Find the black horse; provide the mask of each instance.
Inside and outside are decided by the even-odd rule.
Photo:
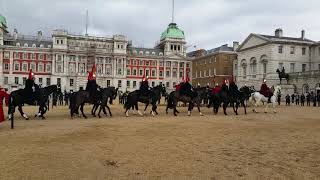
[[[285,73],[284,67],[281,72],[278,68],[276,71],[278,74],[279,79],[280,81],[280,85],[282,81],[282,78],[286,79],[288,85],[289,78],[289,74]]]
[[[39,106],[39,109],[38,114],[35,115],[35,117],[42,117],[44,119],[46,118],[42,115],[45,114],[49,108],[49,98],[52,93],[54,96],[59,93],[59,91],[57,85],[51,85],[40,89],[43,93],[42,100],[45,102],[43,108]]]
[[[179,92],[175,91],[174,91],[169,94],[167,103],[166,112],[168,115],[168,109],[173,109],[173,113],[176,117],[178,112],[179,113],[180,112],[176,110],[178,102],[188,103],[188,116],[190,116],[194,106],[196,103],[196,105],[201,116],[203,115],[200,109],[201,103],[202,100],[205,95],[206,97],[206,91],[207,91],[205,87],[195,88],[193,91],[193,95],[192,97],[184,95],[181,96]]]
[[[105,115],[106,113],[105,106],[108,110],[111,117],[112,115],[109,105],[108,107],[108,101],[109,99],[109,104],[112,104],[113,100],[115,100],[117,96],[118,88],[112,87],[106,87],[108,88],[101,89],[101,99],[100,108],[98,113],[98,117],[101,118],[101,116],[100,114],[103,109]]]
[[[83,111],[85,103],[93,104],[95,106],[94,107],[91,112],[94,117],[95,117],[95,111],[94,109],[98,107],[101,103],[101,93],[100,89],[95,80],[90,80],[92,81],[88,81],[87,85],[86,90],[81,90],[70,95],[70,102],[69,106],[71,118],[73,118],[74,114],[79,114],[79,108],[84,118],[87,118]]]
[[[29,118],[23,111],[22,106],[25,104],[34,105],[36,102],[38,106],[39,104],[39,112],[40,117],[45,118],[44,115],[47,109],[47,103],[49,95],[56,92],[57,91],[57,87],[56,85],[52,85],[44,88],[40,88],[36,90],[37,91],[32,94],[28,94],[31,93],[25,90],[26,89],[21,89],[14,91],[10,94],[9,106],[8,110],[9,120],[11,120],[11,127],[13,130],[14,126],[14,116],[15,108],[18,107],[18,109],[22,117],[23,117],[27,120],[29,120]]]
[[[140,90],[136,90],[128,94],[126,102],[124,106],[125,110],[125,113],[128,118],[129,114],[129,111],[131,108],[137,110],[140,115],[144,115],[139,111],[138,106],[138,102],[144,103],[146,105],[144,109],[144,113],[146,113],[146,110],[149,104],[153,105],[152,106],[151,114],[153,115],[153,116],[158,114],[157,109],[157,104],[162,95],[166,94],[166,90],[163,86],[159,85],[157,86],[152,88],[150,96],[144,96]]]

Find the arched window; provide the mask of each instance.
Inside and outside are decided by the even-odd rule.
[[[16,46],[19,47],[20,47],[20,43],[16,43]]]
[[[242,78],[245,79],[246,79],[247,73],[247,63],[245,59],[244,59],[242,60],[241,60],[242,74]]]
[[[251,58],[250,63],[250,73],[252,78],[256,78],[257,70],[257,63],[256,58],[252,57],[254,58]]]
[[[32,44],[32,47],[35,48],[36,46],[36,44]]]
[[[28,47],[28,44],[26,43],[25,42],[24,47]]]
[[[267,73],[267,69],[268,59],[266,55],[262,55],[260,58],[260,61],[262,65],[262,70],[263,78],[265,78]]]
[[[40,48],[44,48],[44,45],[42,44],[40,44]]]

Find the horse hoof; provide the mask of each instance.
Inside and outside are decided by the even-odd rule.
[[[42,120],[45,120],[47,118],[43,117],[42,116]]]
[[[263,113],[267,114],[267,112],[265,112]]]
[[[202,112],[200,112],[200,116],[204,116]]]
[[[154,118],[155,116],[155,114],[152,110],[152,113],[151,113]]]
[[[25,118],[25,120],[29,120],[29,118]]]

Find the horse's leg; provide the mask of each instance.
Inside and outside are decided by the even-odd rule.
[[[191,112],[193,108],[193,104],[194,103],[190,102],[189,102],[188,106],[189,104],[188,109],[188,116],[191,116]]]
[[[22,107],[20,104],[18,107],[19,113],[20,111],[21,116],[25,118],[25,120],[29,120],[29,117],[23,112]]]
[[[134,106],[135,106],[136,111],[137,111],[140,116],[144,116],[143,115],[138,108],[138,101],[137,101]]]
[[[198,113],[199,111],[200,116],[203,116],[203,114],[200,109],[200,105],[201,107],[200,103],[197,103]]]
[[[143,112],[144,116],[146,114],[146,110],[149,105],[149,102],[148,102],[145,107],[144,110],[144,114]]]
[[[267,102],[265,107],[265,111],[263,112],[267,113],[267,108],[268,110],[269,103]]]
[[[224,102],[223,105],[224,114],[227,115],[226,111],[228,104],[227,102]]]
[[[244,108],[245,115],[246,114],[247,114],[245,101],[242,101],[241,103]]]
[[[82,115],[86,120],[87,118],[87,117],[84,113],[83,108],[84,110],[84,103],[82,103],[80,107],[80,112],[81,110]]]
[[[112,114],[109,106],[107,104],[106,107],[108,109],[110,116],[111,118],[112,116]]]
[[[276,102],[272,103],[273,108],[273,112],[276,113],[277,113],[275,107],[276,106],[275,103]]]
[[[92,113],[93,117],[96,117],[95,113],[96,105],[97,104],[93,104],[92,110],[91,111],[91,115]]]
[[[100,116],[102,109],[102,105],[101,105],[98,112],[98,117],[101,118],[101,114]]]

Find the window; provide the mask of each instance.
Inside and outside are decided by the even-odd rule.
[[[35,60],[33,59],[35,59],[35,54],[33,52],[31,55],[31,59]]]
[[[50,78],[46,78],[46,85],[49,86],[51,85],[51,79]]]
[[[151,75],[152,77],[156,77],[156,70],[152,70],[152,74]]]
[[[13,57],[14,59],[18,59],[19,58],[18,55],[20,55],[16,52],[13,52]]]
[[[27,53],[23,53],[23,59],[28,59],[28,54]]]
[[[302,49],[302,55],[306,55],[306,48],[304,46]]]
[[[177,71],[175,70],[174,69],[172,75],[175,79],[177,76]]]
[[[318,64],[318,70],[320,70],[320,64]]]
[[[15,84],[19,84],[19,78],[17,77],[15,77]]]
[[[166,77],[170,77],[170,71],[168,69],[166,72]]]
[[[293,73],[295,69],[295,63],[290,63],[290,73]]]
[[[74,79],[70,79],[70,87],[73,87],[74,85]]]
[[[118,80],[118,88],[121,88],[122,86],[122,81],[120,80]]]
[[[171,67],[171,62],[166,62],[166,67]]]
[[[302,72],[305,72],[306,70],[306,64],[302,64]]]
[[[62,73],[63,72],[62,65],[60,64],[58,64],[57,71],[58,73]]]
[[[106,73],[107,75],[111,75],[112,74],[112,70],[110,66],[106,67]]]
[[[57,78],[57,85],[61,87],[61,78]]]
[[[28,71],[28,64],[27,63],[23,63],[22,66],[22,71]]]
[[[130,76],[131,74],[131,70],[129,69],[127,69],[127,75]]]
[[[146,70],[146,76],[149,76],[150,74],[150,70]]]
[[[110,86],[111,81],[109,80],[107,80],[107,87],[111,87]]]
[[[256,78],[256,74],[257,66],[256,60],[252,60],[252,61],[250,65],[250,69],[252,78]],[[227,70],[225,70],[225,74],[227,74],[227,71],[226,73]]]
[[[295,54],[295,48],[296,47],[292,46],[290,48],[290,54]]]
[[[133,69],[133,71],[132,75],[135,76],[137,75],[137,70],[135,69]]]
[[[163,71],[161,69],[159,72],[159,76],[162,77],[163,77]]]
[[[133,88],[136,88],[137,85],[136,81],[133,81]]]
[[[20,64],[19,63],[15,63],[14,65],[14,69],[15,71],[19,71],[20,69]]]
[[[27,78],[25,77],[23,77],[23,85],[27,84],[26,83]]]
[[[141,69],[139,69],[139,76],[143,76],[143,70]]]
[[[243,73],[243,79],[246,79],[247,74],[246,70],[246,66],[243,66],[243,70],[242,75]]]
[[[146,66],[149,66],[150,64],[150,62],[148,61],[146,61]]]
[[[102,74],[103,73],[103,69],[102,65],[98,65],[97,72],[98,74]],[[75,65],[73,64],[72,64],[73,66]]]
[[[180,71],[179,73],[179,77],[183,77],[183,71]]]
[[[8,77],[4,77],[4,84],[8,84]]]
[[[120,75],[122,75],[122,69],[120,68],[118,68],[117,74]]]
[[[5,59],[9,59],[10,57],[10,52],[4,52],[4,57]]]
[[[283,46],[281,45],[282,46],[278,46],[278,53],[282,54],[283,52]]]
[[[40,63],[38,65],[38,72],[43,72],[43,65],[44,64]]]
[[[127,65],[130,65],[130,60],[127,60]]]
[[[127,85],[126,83],[127,89],[129,87],[130,89],[130,81],[127,81]]]
[[[4,66],[4,70],[9,71],[9,67],[10,67],[8,63],[5,63]]]
[[[39,78],[39,84],[42,84],[43,82],[43,78]]]
[[[320,57],[320,47],[318,47],[318,54]]]
[[[267,70],[267,63],[263,63],[263,72],[264,78],[266,76]]]
[[[46,64],[46,72],[51,72],[51,64]]]

